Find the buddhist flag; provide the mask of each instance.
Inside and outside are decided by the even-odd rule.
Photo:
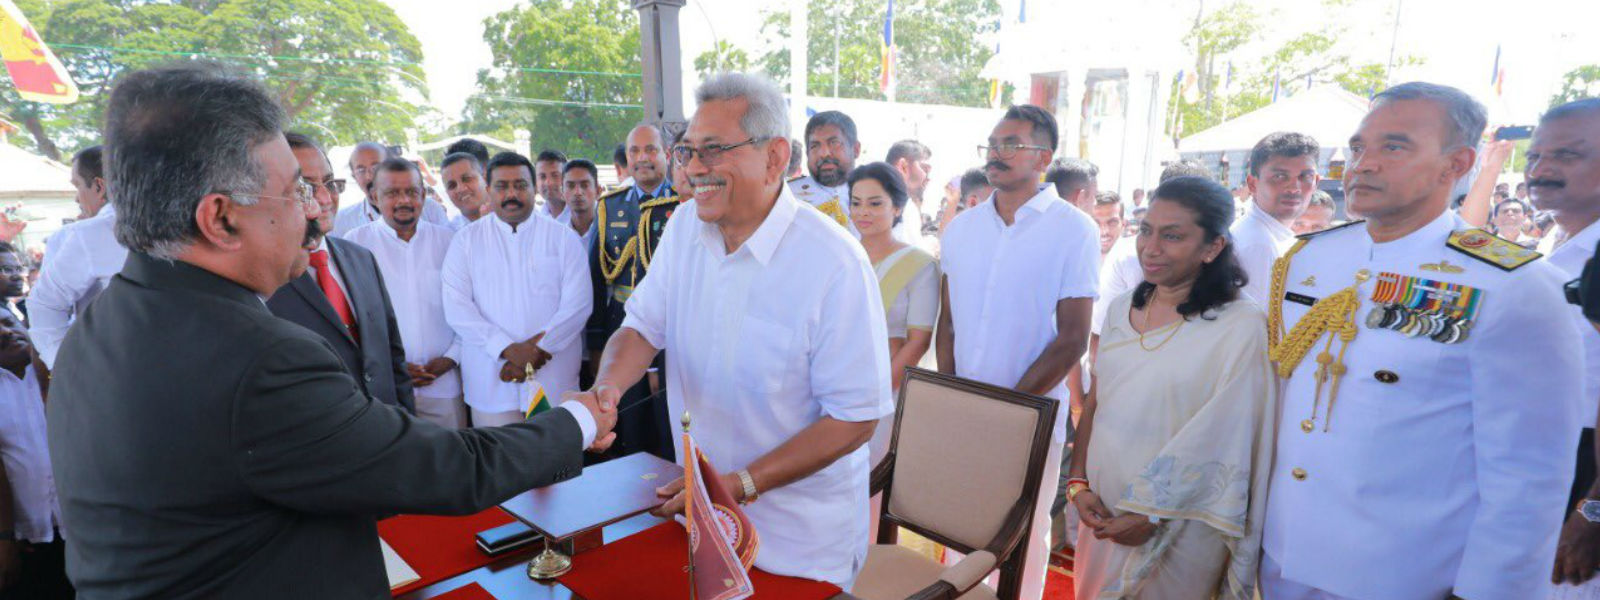
[[[686,431],[684,435],[685,526],[688,533],[690,549],[690,581],[695,600],[741,600],[755,593],[748,571],[759,548],[759,539],[752,525],[690,435]]]
[[[894,14],[894,0],[888,0],[885,18],[883,25],[880,52],[881,67],[880,82],[880,89],[892,100],[894,96],[895,79],[894,74],[896,49],[895,45],[893,24]]]
[[[4,62],[10,77],[21,98],[27,101],[61,104],[72,103],[78,99],[79,92],[65,68],[43,42],[12,0],[0,0],[0,57]]]
[[[1491,84],[1497,96],[1503,95],[1503,89],[1505,77],[1505,70],[1501,65],[1501,46],[1497,45],[1492,73]]]

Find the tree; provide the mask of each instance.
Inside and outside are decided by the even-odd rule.
[[[529,130],[535,147],[560,149],[570,157],[585,157],[609,163],[612,149],[642,117],[640,76],[641,50],[636,13],[625,0],[535,0],[486,19],[484,37],[493,55],[492,67],[479,72],[477,90],[468,101],[460,133],[484,133],[511,140],[516,129]]]
[[[997,0],[904,0],[895,3],[895,19],[897,100],[909,102],[987,107],[989,84],[978,75],[986,61],[993,55],[993,49],[979,39],[998,30],[999,6]],[[885,98],[880,88],[882,28],[885,4],[882,0],[810,0],[807,17],[808,89],[818,94],[832,91],[837,80],[838,97],[873,99]],[[757,62],[767,74],[781,80],[789,75],[789,15],[785,9],[766,12],[762,28],[769,49]]]
[[[209,58],[258,76],[289,113],[291,127],[306,129],[325,143],[349,143],[362,139],[402,141],[418,110],[403,94],[426,94],[420,44],[386,4],[356,0],[186,0],[171,2],[131,2],[124,0],[20,0],[19,5],[70,72],[83,94],[73,105],[51,105],[22,101],[9,85],[0,92],[0,110],[27,129],[34,149],[59,161],[65,149],[100,143],[100,123],[111,86],[121,73],[173,61]]]
[[[704,52],[695,58],[694,64],[697,74],[703,79],[722,72],[742,72],[749,71],[752,62],[748,54],[745,50],[736,47],[724,40],[718,40],[712,49]]]
[[[1561,90],[1550,100],[1550,109],[1569,102],[1582,99],[1600,97],[1600,64],[1592,64],[1575,68],[1563,75]]]

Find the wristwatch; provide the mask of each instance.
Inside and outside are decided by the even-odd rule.
[[[756,487],[752,476],[748,470],[740,470],[736,474],[740,481],[743,493],[743,498],[739,504],[748,504],[754,501],[759,497],[759,493]]]
[[[1600,500],[1585,500],[1579,504],[1577,512],[1587,520],[1592,523],[1600,523]]]

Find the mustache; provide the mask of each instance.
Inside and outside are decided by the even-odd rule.
[[[819,161],[817,166],[819,169],[825,166],[831,166],[842,169],[842,164],[839,160],[831,158],[824,158]]]
[[[526,203],[516,198],[508,198],[501,201],[500,206],[507,208],[521,208],[526,206]]]
[[[1565,181],[1546,179],[1533,179],[1526,182],[1529,188],[1536,187],[1545,187],[1557,189],[1565,188]]]
[[[1010,170],[1010,167],[1001,162],[997,160],[995,161],[989,161],[985,163],[985,168],[989,169],[1002,170],[1000,171]]]

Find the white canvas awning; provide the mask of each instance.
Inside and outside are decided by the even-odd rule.
[[[1343,147],[1367,112],[1369,100],[1330,83],[1302,91],[1282,100],[1181,139],[1178,148],[1181,154],[1249,150],[1266,135],[1281,131],[1292,131],[1312,136],[1324,149]]]

